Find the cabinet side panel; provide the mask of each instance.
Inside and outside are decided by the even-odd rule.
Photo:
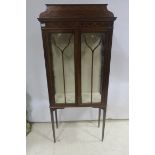
[[[54,95],[55,94],[54,83],[53,73],[52,66],[52,57],[49,46],[48,33],[44,30],[42,30],[42,36],[43,42],[44,54],[45,62],[46,72],[47,80],[48,92],[50,105],[54,105],[55,104],[55,100]]]

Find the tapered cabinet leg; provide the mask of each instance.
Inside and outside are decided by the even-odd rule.
[[[54,144],[56,142],[55,133],[54,120],[53,109],[50,109],[51,114],[51,118],[52,126],[53,134]]]
[[[55,116],[56,126],[58,129],[58,124],[57,113],[57,109],[55,109]]]
[[[102,131],[102,142],[104,138],[104,133],[105,125],[106,113],[106,109],[103,109],[103,118]]]
[[[100,127],[100,121],[101,113],[101,109],[99,108],[98,121],[98,127]]]

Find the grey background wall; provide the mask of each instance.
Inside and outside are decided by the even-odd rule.
[[[129,63],[128,50],[129,49],[128,42],[128,17],[129,19],[128,10],[128,0],[74,0],[74,2],[71,0],[44,0],[46,1],[38,0],[27,0],[27,59],[27,63],[26,67],[27,75],[27,102],[28,120],[34,122],[46,122],[50,121],[50,117],[49,108],[47,86],[43,50],[40,26],[39,22],[37,20],[39,13],[45,10],[45,4],[50,3],[58,3],[67,4],[67,3],[74,4],[97,4],[108,3],[108,9],[114,13],[116,17],[118,17],[115,23],[114,29],[112,50],[111,67],[110,79],[109,88],[108,102],[107,113],[107,118],[116,119],[128,119],[128,105],[129,101],[128,90],[129,85],[128,78],[128,67]],[[58,113],[59,120],[63,121],[82,120],[93,120],[97,119],[98,113],[98,109],[88,108],[73,108],[69,109],[59,110]]]

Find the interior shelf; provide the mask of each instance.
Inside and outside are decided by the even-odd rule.
[[[59,93],[58,95],[58,92],[55,96],[55,100],[56,104],[63,103],[64,103],[65,97],[63,93]],[[75,102],[75,94],[73,93],[66,93],[66,103],[70,103],[74,104]],[[82,93],[82,103],[90,103],[91,101],[91,93]],[[99,93],[94,93],[96,92],[92,93],[92,99],[93,103],[97,102],[95,103],[101,102],[101,94]]]

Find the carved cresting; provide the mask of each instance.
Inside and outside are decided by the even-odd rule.
[[[108,10],[107,8],[107,4],[97,5],[91,5],[91,7],[88,6],[90,5],[62,5],[53,5],[47,4],[47,10],[41,13],[38,20],[42,23],[44,23],[46,24],[46,28],[50,28],[52,27],[53,29],[62,28],[68,29],[72,28],[83,29],[88,28],[93,29],[91,28],[96,28],[113,29],[113,22],[116,18],[114,17],[113,13]],[[75,19],[76,17],[76,21],[72,21],[72,19]],[[97,6],[97,10],[96,8]]]
[[[42,12],[39,17],[40,21],[45,21],[50,19],[51,20],[61,19],[62,17],[68,19],[75,18],[79,18],[81,21],[82,17],[84,19],[86,19],[88,16],[90,20],[91,20],[99,18],[113,17],[115,18],[112,12],[110,12],[107,8],[107,4],[93,5],[92,4],[90,8],[88,5],[63,5],[63,8],[62,5],[54,5],[46,4],[47,8],[46,11]],[[99,8],[97,9],[96,10],[96,5]],[[61,10],[61,12],[58,11]],[[109,20],[108,18],[107,20]]]

